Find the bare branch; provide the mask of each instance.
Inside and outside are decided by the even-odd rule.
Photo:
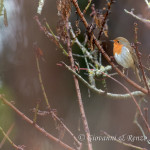
[[[23,150],[24,148],[23,147],[25,146],[18,146],[14,143],[13,142],[9,137],[7,133],[6,134],[2,128],[1,126],[0,129],[0,130],[4,136],[15,149],[19,150]]]
[[[8,106],[14,110],[21,118],[31,125],[35,127],[35,129],[36,129],[40,132],[50,140],[51,140],[62,146],[64,148],[68,150],[75,150],[75,149],[69,146],[63,142],[59,139],[55,137],[39,126],[39,125],[33,123],[35,122],[30,119],[20,111],[13,105],[9,102],[6,100],[4,96],[0,95],[0,100],[2,100],[4,104],[8,105]]]
[[[8,130],[6,134],[9,138],[9,134],[10,134],[14,127],[15,123],[13,123]],[[0,150],[4,144],[6,140],[6,135],[1,142],[0,145]]]
[[[42,25],[38,17],[39,16],[35,16],[34,18],[38,25],[41,31],[45,32],[44,33],[48,38],[49,39],[54,42],[55,42],[56,46],[57,46],[62,50],[64,55],[68,56],[67,52],[66,51],[60,42],[59,43],[60,38],[54,34],[50,27],[47,23],[46,21],[46,26],[47,26],[50,32],[47,31],[46,27]]]
[[[150,2],[147,1],[149,0],[145,0],[146,5],[147,3],[148,8],[150,8]]]
[[[99,41],[100,39],[104,29],[105,23],[106,25],[107,18],[110,12],[111,6],[114,2],[114,0],[110,0],[110,2],[107,1],[107,7],[108,7],[105,15],[104,16],[104,17],[101,27],[98,38]]]
[[[134,27],[135,41],[135,49],[138,61],[140,69],[141,69],[143,77],[144,82],[146,87],[148,91],[149,93],[150,91],[146,77],[146,74],[145,74],[141,60],[141,59],[138,48],[138,38],[137,34],[138,28],[137,23],[134,23]]]
[[[150,21],[150,20],[142,18],[141,18],[133,13],[133,11],[129,11],[125,9],[123,10],[128,14],[129,14],[138,20],[143,21],[141,22],[148,23],[149,25]]]
[[[49,102],[48,99],[45,89],[42,78],[40,66],[38,57],[37,56],[36,54],[36,65],[37,67],[39,80],[43,95],[47,106],[49,111],[50,111],[51,114],[53,118],[57,120],[62,126],[63,128],[64,126],[64,128],[72,137],[79,146],[80,148],[82,144],[81,143],[70,130],[61,120],[54,112],[51,107]]]
[[[131,95],[131,93],[127,87],[125,86],[120,82],[114,78],[103,72],[103,74],[104,74],[119,84],[129,93],[135,104],[139,112],[139,113],[143,120],[149,132],[150,132],[150,128],[148,123],[144,116],[142,111],[139,105],[133,95]]]
[[[83,104],[81,94],[78,80],[76,76],[74,74],[73,77],[75,85],[76,92],[78,100],[80,111],[83,124],[84,129],[86,136],[88,148],[88,150],[93,150],[91,141],[90,141],[88,137],[90,137],[90,131],[89,129],[87,120]],[[67,43],[67,47],[70,60],[72,70],[75,71],[75,67],[74,60],[72,53],[71,44],[70,32],[69,27],[69,20],[67,24],[66,23],[67,37],[68,35]]]
[[[106,96],[107,98],[111,98],[115,100],[119,100],[124,99],[124,100],[128,98],[131,98],[131,96],[132,95],[136,97],[145,96],[145,94],[140,91],[135,91],[130,93],[132,94],[130,95],[131,94],[121,94],[107,93],[104,91],[100,89],[96,89],[98,88],[92,86],[78,74],[74,71],[68,66],[64,63],[62,62],[67,69],[71,72],[83,83],[91,90],[94,92],[95,92],[100,95]]]
[[[92,0],[88,0],[88,3],[83,12],[85,14],[90,6],[92,2]]]
[[[144,138],[145,139],[146,139],[148,144],[150,144],[150,141],[148,140],[146,135],[145,134],[143,127],[139,124],[138,119],[138,118],[140,114],[139,110],[137,108],[134,119],[134,123],[137,125],[141,132]],[[144,100],[145,99],[141,98],[138,103],[141,108],[141,104],[143,100],[144,102]],[[147,122],[148,122],[146,117],[145,117]]]

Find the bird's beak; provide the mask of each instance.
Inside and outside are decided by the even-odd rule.
[[[111,40],[109,41],[114,43],[114,40]]]

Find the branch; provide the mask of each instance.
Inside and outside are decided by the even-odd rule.
[[[8,137],[14,127],[15,123],[13,123],[8,130],[6,134]],[[1,149],[6,140],[6,137],[4,137],[0,144],[0,149]]]
[[[138,61],[140,69],[141,69],[143,77],[144,82],[146,87],[149,93],[150,91],[147,81],[145,73],[143,67],[141,60],[141,59],[138,48],[138,41],[137,36],[138,38],[137,33],[138,30],[137,23],[134,23],[135,29],[134,27],[135,39],[135,49]]]
[[[139,105],[133,95],[131,95],[131,93],[127,87],[125,86],[120,82],[114,78],[103,72],[103,74],[107,76],[119,84],[129,93],[135,104],[139,112],[139,113],[141,116],[149,132],[150,132],[150,128],[148,123],[144,116],[142,111]]]
[[[41,73],[40,66],[39,65],[39,61],[37,55],[36,56],[36,64],[38,72],[38,76],[40,84],[42,91],[46,104],[49,110],[50,109],[51,109],[48,99],[45,89],[45,88],[43,84]]]
[[[1,126],[0,129],[0,130],[4,136],[9,142],[16,150],[23,150],[23,146],[18,146],[14,143],[12,141],[9,137],[7,133],[6,134],[2,128]]]
[[[77,138],[75,136],[70,130],[61,120],[54,112],[51,108],[50,105],[49,101],[48,100],[48,99],[44,86],[42,78],[41,73],[39,62],[39,60],[36,54],[36,65],[37,67],[39,80],[43,95],[47,106],[49,111],[50,111],[50,112],[52,116],[53,119],[54,117],[54,121],[56,119],[62,126],[62,128],[63,126],[65,130],[71,135],[74,140],[79,146],[80,148],[82,146],[81,142],[79,142]]]
[[[76,76],[74,75],[73,74],[74,84],[75,82],[75,87],[77,95],[79,106],[82,120],[84,129],[86,136],[87,140],[88,150],[93,150],[91,141],[90,141],[88,137],[90,137],[90,131],[89,129],[87,120],[83,104],[81,94],[78,80]],[[69,22],[67,19],[66,27],[68,40],[67,38],[67,47],[70,61],[72,70],[76,71],[75,70],[75,67],[73,55],[72,56],[71,41],[69,27]]]
[[[147,3],[148,8],[150,8],[150,2],[147,1],[149,0],[145,0],[146,5]]]
[[[123,10],[128,14],[132,16],[138,20],[142,21],[140,22],[148,23],[149,25],[150,21],[150,20],[138,17],[138,16],[133,13],[133,11],[129,11],[125,9]]]
[[[59,139],[55,137],[42,128],[36,124],[34,124],[34,121],[33,121],[26,116],[13,105],[9,102],[6,100],[4,96],[0,95],[0,99],[4,102],[3,103],[7,105],[15,111],[21,118],[34,127],[36,128],[34,129],[36,129],[40,132],[50,140],[51,140],[62,146],[64,149],[71,150],[75,150],[75,149],[69,146],[63,142]]]
[[[137,125],[141,132],[145,140],[146,139],[147,139],[147,143],[150,144],[149,140],[148,140],[146,135],[145,134],[144,130],[140,124],[139,124],[138,120],[139,112],[137,108],[134,119],[134,123]],[[140,99],[138,103],[139,103],[139,106],[141,106],[142,99]]]
[[[82,51],[83,54],[85,55],[87,55],[83,57],[85,58],[87,56],[93,63],[100,67],[101,67],[101,64],[96,60],[94,60],[94,59],[90,52],[88,52],[87,48],[83,46],[83,43],[82,45],[76,36],[72,28],[71,23],[69,23],[70,31],[71,34],[73,38],[75,43],[79,46]]]
[[[130,93],[132,94],[130,95],[131,94],[121,94],[107,93],[104,91],[100,89],[96,89],[98,88],[92,86],[78,74],[74,71],[68,66],[64,63],[62,62],[66,68],[76,76],[81,82],[85,84],[85,86],[86,86],[91,90],[94,92],[95,92],[100,95],[102,95],[108,98],[113,98],[111,99],[119,100],[124,99],[131,98],[131,96],[132,95],[136,97],[142,96],[140,97],[145,96],[145,94],[139,91],[135,91]]]
[[[45,32],[44,33],[48,38],[49,39],[52,41],[54,41],[56,45],[57,46],[62,50],[64,55],[68,56],[67,52],[66,51],[60,42],[59,43],[60,38],[54,34],[47,22],[46,21],[46,26],[47,26],[50,32],[48,32],[45,26],[43,26],[39,20],[38,16],[35,16],[34,18],[38,25],[41,31]]]
[[[90,6],[92,2],[92,0],[88,0],[88,3],[83,12],[85,14]]]
[[[121,77],[122,77],[129,83],[134,87],[140,91],[146,94],[148,94],[148,90],[144,88],[137,84],[133,81],[124,75],[120,70],[120,69],[117,68],[115,64],[111,61],[111,59],[104,50],[101,46],[100,44],[94,35],[93,36],[93,40],[95,44],[99,50],[103,55],[105,58],[109,63],[116,71]],[[88,24],[85,18],[78,5],[77,0],[72,0],[72,2],[74,5],[78,14],[80,17],[86,28],[88,30],[89,25]]]
[[[114,2],[114,0],[110,0],[110,2],[107,2],[107,7],[108,7],[105,15],[102,23],[101,28],[99,34],[98,39],[99,41],[102,34],[104,27],[106,23],[107,18],[110,12],[111,6]]]

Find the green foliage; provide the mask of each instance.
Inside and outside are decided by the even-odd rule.
[[[4,24],[6,28],[8,26],[7,13],[6,8],[4,8]]]
[[[0,0],[0,16],[4,15],[3,14],[4,5],[4,1],[2,0]]]
[[[4,17],[4,21],[3,21],[5,26],[7,27],[8,25],[7,15],[7,11],[4,5],[4,0],[0,0],[0,16],[3,16]]]
[[[3,129],[3,130],[7,131],[11,125],[14,121],[14,116],[13,112],[9,107],[2,103],[4,102],[0,101],[0,125]],[[11,99],[13,95],[9,88],[8,88],[4,86],[0,87],[0,94],[6,95],[5,96],[6,98],[10,100]],[[2,135],[2,138],[0,133],[0,139],[4,138],[3,137]]]

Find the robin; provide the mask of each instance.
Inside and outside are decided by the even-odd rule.
[[[113,42],[114,42],[113,47],[113,54],[116,61],[116,62],[124,68],[132,68],[138,80],[141,82],[141,79],[139,75],[138,62],[138,61],[135,51],[131,46],[128,40],[122,37],[118,37],[114,39]]]

